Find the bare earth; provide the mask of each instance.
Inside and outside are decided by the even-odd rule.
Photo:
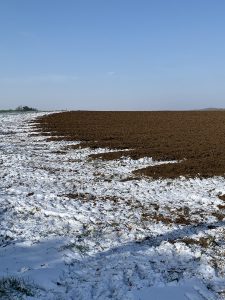
[[[92,147],[90,148],[107,147],[113,149],[130,149],[125,152],[109,153],[92,155],[92,158],[100,158],[109,160],[118,158],[122,156],[128,156],[134,159],[145,157],[151,157],[155,160],[163,161],[166,160],[176,160],[180,163],[152,166],[139,170],[135,173],[142,174],[156,178],[176,178],[180,176],[193,177],[198,176],[202,177],[223,176],[225,172],[225,111],[164,112],[96,112],[81,111],[77,112],[66,112],[49,115],[39,118],[39,129],[43,132],[49,132],[59,140],[83,141],[78,147]]]

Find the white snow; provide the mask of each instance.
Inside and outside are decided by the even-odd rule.
[[[187,280],[184,282],[181,281],[179,284],[175,283],[172,283],[165,286],[161,285],[162,286],[155,286],[147,288],[145,288],[133,292],[133,296],[135,300],[151,300],[149,299],[159,300],[164,299],[164,300],[168,299],[179,300],[197,300],[201,299],[210,300],[215,299],[214,295],[208,291],[206,287],[197,279],[193,280]]]
[[[35,293],[34,297],[17,294],[24,299],[136,299],[225,299],[225,286],[224,269],[225,263],[224,222],[216,218],[217,214],[225,213],[217,207],[224,204],[217,196],[225,192],[225,182],[223,178],[217,177],[202,180],[198,179],[154,180],[147,178],[138,179],[132,174],[133,170],[166,162],[155,162],[150,158],[135,160],[124,158],[112,161],[91,160],[87,157],[92,153],[108,152],[109,148],[96,150],[84,149],[72,150],[66,146],[80,142],[46,142],[46,137],[32,134],[35,129],[29,121],[45,113],[30,113],[28,114],[0,114],[0,288],[1,293],[1,278],[11,277],[22,278],[34,287]],[[181,224],[175,220],[181,215],[190,220],[190,224]],[[163,219],[171,222],[160,222],[159,216]]]

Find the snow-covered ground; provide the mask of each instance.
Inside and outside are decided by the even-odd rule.
[[[148,158],[133,160],[128,158],[112,161],[91,160],[87,157],[92,153],[108,152],[110,149],[84,149],[72,150],[69,146],[80,142],[46,142],[46,138],[34,134],[35,128],[27,122],[44,113],[31,113],[27,114],[0,114],[0,274],[0,299],[72,299],[76,300],[103,299],[147,300],[152,299],[225,299],[225,234],[223,218],[225,203],[217,197],[225,193],[225,180],[220,177],[202,179],[153,180],[149,178],[137,178],[131,174],[133,170],[160,163]]]

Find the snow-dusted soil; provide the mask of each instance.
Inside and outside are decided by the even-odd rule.
[[[91,160],[87,157],[92,153],[108,152],[109,148],[93,150],[87,149],[72,150],[68,146],[77,143],[67,142],[46,142],[45,137],[33,134],[35,129],[27,122],[42,114],[0,114],[0,273],[0,299],[72,299],[76,300],[103,299],[131,299],[135,300],[164,299],[225,299],[225,234],[223,218],[225,203],[217,197],[225,192],[225,180],[219,177],[204,179],[151,180],[150,178],[137,178],[132,175],[133,170],[158,163],[149,158],[145,158],[134,161],[128,158],[112,161]],[[12,278],[23,284],[25,288],[18,288],[15,284],[5,288],[3,280]]]

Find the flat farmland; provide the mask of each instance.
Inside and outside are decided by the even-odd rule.
[[[224,151],[224,112],[82,112],[40,112],[34,113],[0,114],[0,166],[1,170],[0,205],[0,299],[98,300],[193,299],[205,300],[212,299],[225,300],[225,183],[223,163]]]
[[[215,176],[225,175],[225,111],[219,111],[155,112],[103,112],[76,111],[72,112],[55,113],[38,118],[39,128],[43,133],[50,132],[52,136],[51,140],[62,140],[81,141],[78,147],[121,149],[129,150],[92,155],[92,158],[100,158],[104,160],[110,160],[126,156],[136,159],[143,157],[151,157],[157,161],[177,161],[177,163],[152,166],[137,170],[135,173],[146,175],[155,178],[176,178],[180,176],[191,177],[201,177],[205,178]]]

